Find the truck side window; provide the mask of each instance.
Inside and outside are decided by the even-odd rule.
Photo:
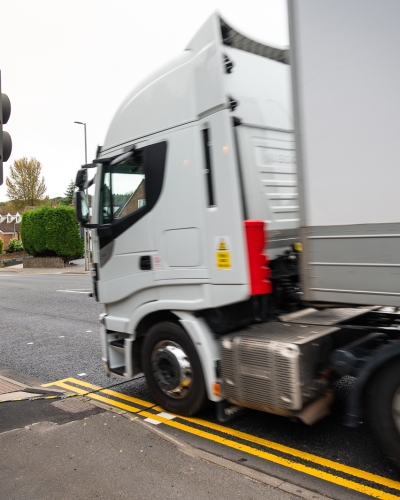
[[[102,189],[102,212],[101,216],[103,224],[112,222],[117,219],[121,219],[137,210],[146,206],[146,194],[145,179],[142,150],[138,150],[133,157],[119,164],[111,166],[109,165],[105,166]]]
[[[167,141],[157,142],[135,150],[133,155],[115,164],[105,163],[102,169],[102,178],[100,192],[99,225],[112,225],[111,235],[99,235],[101,249],[133,225],[153,209],[159,198],[162,190],[167,154]]]
[[[114,219],[121,218],[145,206],[146,202],[145,179],[143,165],[139,166],[123,165],[115,167],[112,175],[113,191],[113,213]]]

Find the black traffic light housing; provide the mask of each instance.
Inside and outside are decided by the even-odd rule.
[[[7,123],[11,113],[11,104],[10,100],[7,95],[1,92],[1,70],[0,72],[0,185],[4,184],[3,183],[3,163],[7,161],[11,155],[12,147],[12,142],[11,137],[7,131],[3,131],[3,125]]]

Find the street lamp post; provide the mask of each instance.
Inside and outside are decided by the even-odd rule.
[[[89,271],[89,251],[87,241],[88,235],[88,231],[85,227],[84,230],[84,255],[85,267],[85,271]],[[87,142],[86,127],[86,123],[77,121],[73,123],[84,125],[84,133],[85,155],[85,166],[87,163]],[[88,191],[86,188],[85,194],[89,207],[88,196]]]

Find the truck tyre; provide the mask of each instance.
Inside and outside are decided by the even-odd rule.
[[[194,415],[204,407],[207,402],[207,398],[201,362],[194,346],[187,334],[180,325],[172,322],[162,322],[152,327],[147,333],[144,338],[142,350],[142,359],[143,369],[149,390],[155,401],[167,411],[187,416]]]
[[[367,401],[368,414],[371,425],[380,444],[387,456],[400,466],[400,359],[395,359],[377,373],[372,380],[368,388]]]

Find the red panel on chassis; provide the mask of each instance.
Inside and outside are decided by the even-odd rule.
[[[264,252],[267,240],[264,221],[258,220],[246,220],[244,223],[246,233],[248,258],[250,275],[250,291],[251,295],[257,295],[261,294],[272,293],[272,284],[269,280],[271,273],[271,271],[268,266],[269,261],[268,257]]]

